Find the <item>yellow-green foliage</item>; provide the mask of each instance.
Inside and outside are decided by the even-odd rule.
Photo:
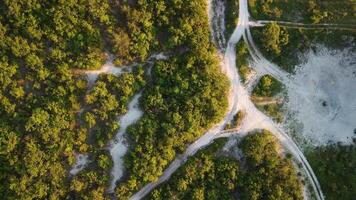
[[[291,199],[302,200],[303,196],[302,185],[293,167],[291,160],[280,155],[278,150],[280,147],[275,138],[272,134],[264,130],[264,131],[245,137],[242,142],[241,147],[243,153],[246,159],[246,170],[243,174],[242,182],[240,182],[239,189],[242,199],[249,199],[253,200],[264,199]]]

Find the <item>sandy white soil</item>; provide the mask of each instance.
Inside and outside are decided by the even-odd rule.
[[[128,127],[134,123],[142,116],[143,112],[140,110],[139,105],[139,98],[141,97],[141,93],[137,93],[133,98],[131,102],[129,103],[128,108],[128,112],[119,119],[120,127],[119,131],[118,131],[114,140],[110,142],[109,147],[110,153],[112,157],[113,163],[113,167],[111,171],[111,178],[112,176],[111,183],[109,188],[109,192],[113,192],[115,188],[116,184],[116,181],[120,179],[122,177],[123,173],[123,157],[125,154],[127,150],[127,145],[125,141],[124,135]]]
[[[76,157],[76,162],[72,167],[70,171],[71,176],[72,175],[75,175],[79,173],[80,171],[84,169],[88,162],[88,155],[86,154],[77,154]]]
[[[215,34],[211,34],[212,39],[214,42],[215,40],[219,50],[223,50],[224,49],[226,45],[225,34],[226,30],[225,29],[225,8],[224,3],[226,2],[219,0],[208,0],[208,7],[207,5],[208,11],[208,17],[210,24],[210,31]],[[220,31],[215,31],[218,30]]]
[[[348,49],[342,50],[332,50],[319,46],[315,52],[311,50],[304,56],[306,61],[303,65],[298,66],[296,72],[286,84],[288,99],[286,107],[290,114],[302,125],[299,130],[303,137],[309,140],[309,145],[326,145],[329,143],[338,143],[351,144],[354,136],[354,131],[356,128],[356,55]]]
[[[114,56],[110,55],[107,61],[100,69],[96,70],[88,70],[84,72],[86,75],[88,79],[89,85],[90,85],[94,84],[100,74],[112,74],[117,76],[125,72],[130,72],[132,66],[136,65],[136,63],[131,64],[133,65],[127,66],[120,66],[118,67],[113,64],[113,57]]]

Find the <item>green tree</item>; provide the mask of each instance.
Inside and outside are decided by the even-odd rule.
[[[266,40],[263,40],[263,46],[270,52],[275,54],[276,55],[280,55],[282,47],[288,44],[289,40],[289,36],[286,29],[285,28],[281,28],[277,23],[273,23],[266,25],[262,33],[263,38],[266,38]]]

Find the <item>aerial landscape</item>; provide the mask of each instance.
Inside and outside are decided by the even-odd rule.
[[[356,200],[356,0],[49,0],[2,0],[0,7],[0,199],[19,200],[82,200],[191,200]]]

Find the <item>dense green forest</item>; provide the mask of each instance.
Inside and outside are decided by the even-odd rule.
[[[222,151],[226,139],[221,139],[217,140],[211,145],[201,150],[187,161],[184,165],[175,172],[169,180],[150,193],[145,199],[161,200],[166,199],[195,199],[199,200],[208,199],[212,200],[219,199],[225,200],[232,199],[249,199],[253,200],[264,199],[303,199],[302,185],[293,166],[290,159],[279,155],[279,144],[274,136],[267,131],[262,131],[246,136],[235,148],[240,148],[242,152],[243,156],[239,161],[231,155],[231,152]]]
[[[30,0],[12,1],[6,0],[0,2],[0,142],[1,196],[7,199],[105,199],[109,198],[105,190],[108,184],[111,159],[106,148],[107,143],[119,128],[117,117],[125,113],[127,104],[134,93],[143,90],[142,107],[146,114],[138,124],[130,129],[129,139],[132,148],[126,159],[127,172],[126,179],[118,191],[124,188],[134,191],[147,182],[156,179],[178,151],[184,150],[186,145],[193,141],[209,127],[223,116],[228,102],[225,98],[228,85],[226,78],[220,73],[214,47],[210,42],[206,10],[206,2],[201,0],[187,1],[106,1],[86,0],[56,1]],[[176,53],[169,60],[154,63],[151,77],[144,75],[148,68],[144,65],[135,67],[133,72],[116,77],[112,75],[101,75],[93,86],[89,86],[85,77],[75,69],[96,69],[102,66],[109,53],[113,55],[117,65],[133,62],[144,62],[148,56],[157,50]],[[75,154],[81,152],[89,153],[90,162],[88,167],[73,178],[68,177],[68,170],[75,160]],[[129,196],[132,192],[126,192],[125,197]]]
[[[74,160],[74,153],[88,151],[93,146],[87,142],[88,130],[78,115],[81,109],[87,106],[101,110],[98,99],[84,100],[93,95],[104,95],[113,102],[107,107],[108,110],[121,106],[106,88],[104,81],[92,90],[98,94],[87,94],[87,80],[83,77],[74,75],[71,70],[75,68],[99,68],[105,59],[104,48],[104,29],[109,27],[110,21],[109,12],[109,4],[92,1],[79,3],[75,1],[5,1],[0,2],[0,113],[0,142],[1,146],[0,159],[1,181],[0,192],[3,199],[61,199],[68,195],[67,173],[69,166]]]
[[[206,1],[202,0],[194,1],[179,1],[169,2],[164,13],[169,13],[166,17],[171,27],[163,29],[170,35],[167,41],[167,47],[178,47],[179,52],[166,61],[157,61],[152,68],[151,80],[143,93],[141,105],[145,113],[141,120],[134,126],[129,129],[129,138],[131,142],[131,150],[124,159],[126,167],[129,171],[123,182],[118,185],[116,192],[117,196],[123,199],[127,198],[145,184],[156,180],[176,155],[184,150],[187,144],[195,141],[197,137],[201,136],[207,128],[219,121],[224,114],[227,106],[227,100],[223,97],[227,96],[228,81],[219,71],[217,58],[215,54],[215,50],[209,39],[209,30],[206,11]]]

